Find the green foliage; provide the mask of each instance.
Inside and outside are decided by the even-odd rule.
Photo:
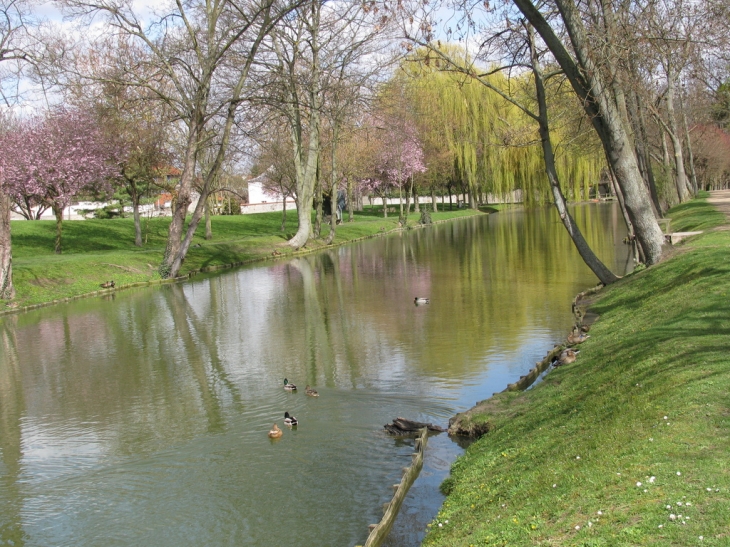
[[[492,399],[494,430],[473,444],[452,467],[452,474],[444,488],[449,494],[422,544],[429,546],[510,545],[619,546],[726,545],[730,506],[730,477],[725,463],[730,444],[727,394],[730,390],[730,360],[727,341],[730,334],[730,263],[727,259],[730,232],[717,230],[685,244],[686,252],[604,289],[592,307],[599,316],[575,363],[550,372],[541,384],[523,394],[499,394]],[[698,208],[686,213],[685,223],[702,225],[706,212]]]
[[[99,208],[93,210],[93,214],[94,218],[101,220],[105,220],[122,217],[122,205],[106,205],[106,206]]]
[[[495,89],[536,111],[533,82],[530,76],[514,76],[509,80],[501,72],[482,78],[493,90],[474,78],[452,71],[442,71],[443,66],[418,52],[405,68],[410,78],[407,82],[412,101],[419,109],[426,140],[437,140],[445,144],[453,158],[453,179],[465,182],[474,198],[486,193],[503,196],[515,190],[523,190],[523,200],[528,204],[550,201],[551,197],[536,122],[516,106],[499,96]],[[595,137],[591,131],[573,97],[563,91],[558,78],[552,78],[548,86],[551,111],[553,144],[556,151],[556,166],[566,194],[574,200],[587,199],[589,186],[597,182],[605,162]],[[471,61],[457,46],[443,46],[451,59],[468,67]]]

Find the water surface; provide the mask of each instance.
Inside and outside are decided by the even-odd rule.
[[[597,282],[576,254],[556,215],[549,209],[527,212],[516,211],[440,224],[298,258],[259,265],[174,285],[122,291],[110,299],[89,299],[0,319],[0,545],[53,546],[351,546],[365,542],[368,524],[377,522],[412,451],[412,443],[384,435],[382,425],[398,416],[445,425],[451,416],[498,391],[527,371],[568,332],[572,296]],[[430,438],[424,470],[410,493],[388,544],[401,547],[419,544],[425,526],[442,502],[437,488],[461,448],[444,434]],[[577,207],[575,214],[597,254],[619,274],[628,261],[620,215],[612,204]],[[282,438],[272,442],[266,434],[275,421],[285,430]],[[283,427],[284,410],[300,418],[294,431]],[[299,386],[297,394],[283,391],[285,376]],[[305,384],[317,387],[319,399],[304,396]],[[414,296],[429,296],[430,305],[414,306]]]

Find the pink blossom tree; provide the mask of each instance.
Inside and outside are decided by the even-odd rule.
[[[119,164],[123,151],[113,146],[105,137],[90,115],[78,110],[66,110],[60,109],[41,116],[37,116],[20,121],[17,125],[0,136],[0,171],[4,190],[18,207],[30,214],[32,208],[52,209],[56,217],[57,228],[55,250],[56,254],[61,254],[61,242],[63,211],[80,191],[91,193],[110,190],[110,180],[120,174]]]
[[[412,193],[413,179],[414,174],[425,172],[426,168],[424,161],[423,149],[419,139],[415,125],[408,121],[402,121],[387,131],[381,147],[376,158],[376,171],[379,175],[374,178],[370,185],[374,190],[383,192],[387,190],[388,186],[398,189],[400,197],[400,213],[401,219],[407,218],[407,210],[404,218],[402,198],[403,188],[408,183],[407,200]],[[409,200],[406,209],[410,208]]]

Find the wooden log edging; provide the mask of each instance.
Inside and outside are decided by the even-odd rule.
[[[385,539],[389,533],[398,514],[403,501],[406,495],[413,483],[419,475],[423,465],[424,453],[428,435],[428,429],[424,428],[415,442],[415,451],[412,455],[412,464],[404,470],[404,474],[399,484],[393,485],[396,489],[392,499],[389,503],[384,504],[384,514],[380,522],[374,525],[370,525],[370,532],[364,546],[356,546],[359,547],[378,547]]]
[[[560,356],[561,352],[570,345],[565,344],[561,344],[556,346],[546,354],[547,355],[530,370],[527,375],[521,376],[517,382],[511,383],[502,392],[519,391],[523,391],[530,387],[545,370]],[[575,320],[576,327],[580,327],[587,323],[589,326],[595,319],[595,317],[586,317],[587,312],[581,304],[581,300],[598,292],[605,286],[600,284],[595,287],[586,290],[580,293],[573,299],[572,306],[572,310]]]

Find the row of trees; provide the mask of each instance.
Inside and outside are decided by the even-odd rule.
[[[645,0],[628,4],[603,0],[554,0],[539,5],[527,0],[491,7],[489,3],[464,3],[449,24],[438,18],[457,9],[437,2],[328,2],[324,0],[226,0],[179,2],[140,12],[135,4],[88,0],[62,0],[54,3],[83,30],[72,40],[33,20],[24,0],[3,0],[1,67],[3,82],[32,80],[79,120],[95,119],[105,172],[88,168],[84,191],[100,191],[112,178],[122,183],[137,206],[155,169],[168,164],[179,165],[181,173],[173,188],[174,211],[160,273],[164,277],[177,276],[211,195],[222,188],[225,169],[255,151],[255,163],[276,192],[296,199],[299,225],[289,244],[297,249],[321,231],[323,195],[347,190],[349,208],[363,191],[384,195],[394,192],[406,198],[405,216],[415,195],[462,191],[473,208],[488,197],[520,189],[527,203],[551,198],[584,259],[604,283],[616,278],[593,257],[565,207],[566,197],[586,196],[588,184],[607,172],[643,259],[650,265],[660,260],[663,237],[657,221],[667,206],[697,192],[703,176],[714,185],[723,184],[722,154],[708,145],[724,139],[710,138],[699,155],[690,145],[704,142],[698,133],[703,126],[724,135],[721,125],[727,123],[728,50],[722,21],[728,21],[724,0]],[[32,160],[23,169],[13,167],[12,140],[26,124],[40,127],[62,117],[60,113],[31,120],[5,121],[4,138],[8,143],[0,187],[0,297],[12,296],[9,206],[20,199],[15,175],[44,181]],[[55,209],[63,202],[37,191],[32,199]],[[191,217],[185,222],[194,189],[201,196]],[[335,236],[336,220],[333,214],[329,240]],[[57,173],[72,195],[71,183]],[[88,152],[96,148],[87,136]]]

